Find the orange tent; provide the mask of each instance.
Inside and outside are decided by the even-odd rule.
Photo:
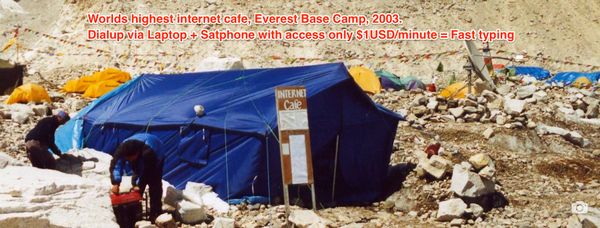
[[[92,85],[99,82],[106,81],[112,81],[120,83],[123,83],[131,79],[131,77],[129,73],[120,70],[115,68],[108,68],[102,71],[91,74],[93,75],[83,76],[78,79],[74,80],[69,80],[62,89],[66,92],[77,93],[83,93]]]
[[[88,87],[83,95],[83,97],[90,98],[97,98],[109,92],[122,84],[117,81],[112,80],[108,80],[106,81],[101,81],[93,84]]]
[[[22,103],[37,102],[35,103],[42,102],[46,102],[51,103],[52,101],[50,97],[46,91],[42,86],[35,84],[30,83],[19,86],[15,89],[10,96],[5,102],[7,104]]]

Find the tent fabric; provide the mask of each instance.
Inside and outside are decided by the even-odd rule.
[[[589,88],[591,87],[593,83],[586,77],[584,76],[580,76],[582,77],[578,77],[572,84],[573,87],[580,88]]]
[[[405,86],[405,89],[408,90],[416,90],[418,89],[425,90],[426,88],[425,84],[420,80],[409,80]]]
[[[396,75],[390,72],[383,70],[379,70],[375,72],[377,76],[381,78],[385,78],[389,80],[390,80],[396,84],[402,86],[400,85],[404,85],[403,84],[400,78]]]
[[[282,196],[281,173],[274,91],[275,86],[291,86],[302,85],[306,87],[309,106],[308,113],[311,145],[317,200],[322,203],[353,204],[370,203],[382,199],[395,134],[400,116],[374,103],[356,84],[343,64],[337,63],[299,67],[219,71],[170,75],[142,75],[94,101],[57,132],[57,143],[62,151],[73,146],[88,147],[109,153],[113,153],[118,144],[132,135],[142,132],[154,135],[162,141],[165,162],[163,178],[181,190],[188,181],[201,182],[212,186],[216,193],[224,200],[239,199],[250,196],[262,196],[274,201]],[[292,198],[310,199],[310,191],[306,186],[291,186]],[[335,201],[331,198],[333,186],[336,142],[338,137],[337,171],[335,175]],[[193,106],[198,104],[204,105],[206,113],[203,117],[196,117]]]
[[[31,83],[27,83],[16,88],[5,102],[7,104],[22,103],[37,102],[35,103],[46,102],[51,103],[52,101],[50,97],[46,91],[42,86],[35,84]]]
[[[439,95],[447,99],[465,98],[468,93],[468,86],[463,82],[458,82],[448,86],[441,91],[440,91]],[[472,91],[476,91],[475,90],[472,86]]]
[[[387,89],[397,90],[401,90],[402,88],[402,86],[396,83],[390,79],[385,77],[380,77],[381,84],[382,88]]]
[[[537,80],[544,80],[550,77],[550,72],[547,70],[541,67],[529,66],[512,66],[507,68],[508,69],[512,71],[513,69],[516,76],[517,75],[528,75],[533,77]]]
[[[354,66],[348,70],[350,74],[354,80],[363,90],[363,91],[367,92],[371,94],[378,94],[381,89],[381,85],[379,79],[373,71],[365,67],[359,66]]]
[[[97,98],[109,92],[122,84],[117,81],[113,80],[108,80],[106,81],[100,81],[93,84],[88,87],[83,95],[83,97],[90,98]]]
[[[566,85],[570,85],[578,78],[582,76],[586,77],[593,83],[597,83],[597,82],[600,78],[600,71],[598,72],[587,73],[579,72],[562,72],[558,73],[552,78],[547,81],[549,83],[562,83]]]
[[[110,81],[112,85],[115,82],[120,84],[125,82],[131,80],[130,74],[115,68],[107,68],[105,70],[93,73],[92,75],[83,76],[78,79],[68,81],[63,88],[64,92],[75,93],[85,93],[87,89],[91,86],[101,82]],[[95,92],[88,92],[91,94],[95,94]],[[98,90],[95,87],[94,91]]]

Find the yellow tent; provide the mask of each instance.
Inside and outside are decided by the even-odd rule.
[[[22,103],[37,102],[41,102],[45,101],[51,104],[52,100],[44,88],[36,84],[29,83],[20,86],[15,89],[10,96],[5,102],[7,104]]]
[[[117,81],[111,80],[107,80],[105,81],[101,81],[93,84],[88,87],[83,95],[83,97],[90,98],[97,98],[109,92],[122,84]]]
[[[94,74],[87,76],[82,76],[81,78],[74,80],[69,80],[62,89],[66,92],[79,93],[83,93],[93,84],[104,81],[115,81],[121,83],[125,82],[131,79],[131,77],[129,73],[120,70],[115,68],[108,68],[99,72],[95,72]]]
[[[580,76],[582,77],[578,77],[571,85],[577,88],[590,88],[592,86],[592,82],[586,77],[584,76]]]
[[[378,94],[381,89],[381,85],[379,79],[373,71],[367,68],[360,66],[350,67],[349,71],[355,82],[361,87],[363,91],[373,94]]]
[[[452,84],[443,89],[439,94],[441,96],[447,99],[460,98],[465,98],[468,93],[468,86],[463,82],[458,82],[453,84]],[[477,92],[476,91],[472,86],[471,88],[473,93]]]

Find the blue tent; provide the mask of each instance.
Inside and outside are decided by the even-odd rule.
[[[583,76],[588,78],[592,83],[593,84],[597,82],[600,78],[600,72],[593,72],[589,73],[579,72],[559,72],[552,78],[547,81],[549,83],[564,83],[564,85],[569,85],[573,83],[576,79]]]
[[[317,200],[323,203],[351,204],[368,203],[381,199],[397,126],[400,116],[376,104],[356,85],[342,63],[298,67],[222,71],[168,75],[141,75],[93,102],[56,132],[57,144],[63,152],[72,147],[87,147],[112,154],[118,144],[135,133],[146,132],[158,136],[163,142],[162,152],[165,158],[164,179],[181,190],[188,181],[200,182],[211,185],[221,198],[227,200],[253,196],[264,196],[274,203],[281,202],[282,191],[274,87],[304,85],[307,89],[309,108],[308,112]],[[295,186],[290,189],[291,198],[310,199],[309,189],[304,186]],[[206,114],[200,118],[196,116],[192,106],[199,104],[204,106]],[[337,169],[335,169],[336,139],[339,135]],[[335,171],[335,177],[335,200],[331,199]]]
[[[541,67],[529,66],[511,66],[506,68],[513,71],[514,69],[515,75],[529,75],[533,77],[537,80],[542,80],[546,79],[550,77],[550,72],[547,70]]]

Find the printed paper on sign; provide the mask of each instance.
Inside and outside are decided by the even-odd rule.
[[[290,151],[289,148],[289,144],[283,143],[282,146],[282,154],[285,155],[289,155]]]
[[[279,126],[281,130],[301,130],[308,129],[308,122],[307,111],[305,110],[289,110],[287,111],[281,111],[279,112],[280,116],[279,115],[281,125]]]
[[[307,161],[306,154],[305,135],[289,135],[291,159],[292,173],[292,184],[304,184],[308,183],[308,178]]]

